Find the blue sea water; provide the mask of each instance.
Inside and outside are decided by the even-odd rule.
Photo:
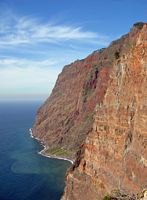
[[[36,111],[42,102],[33,102],[0,102],[0,200],[59,200],[63,194],[64,186],[64,179],[66,171],[70,164],[68,161],[47,158],[40,155],[37,153],[43,148],[36,140],[31,138],[29,134],[29,128],[33,126]]]

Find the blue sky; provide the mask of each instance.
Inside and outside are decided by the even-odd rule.
[[[64,65],[71,63],[75,60],[83,58],[95,50],[108,46],[111,41],[128,32],[134,23],[140,21],[147,21],[147,0],[73,0],[19,0],[0,0],[0,99],[45,99],[50,93],[54,85],[58,75],[61,71]]]

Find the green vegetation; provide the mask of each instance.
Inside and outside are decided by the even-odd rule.
[[[98,50],[100,51],[98,52],[102,53],[106,48],[102,48]]]
[[[68,157],[69,155],[69,154],[65,149],[58,147],[54,147],[56,148],[47,149],[45,152],[45,154],[53,156],[62,157]]]
[[[83,89],[83,102],[85,103],[90,95],[91,95],[94,90],[95,90],[96,86],[97,78],[98,78],[99,68],[97,65],[93,65],[93,67],[88,76],[87,80]]]
[[[133,25],[139,29],[142,29],[144,24],[143,22],[138,22]]]
[[[102,199],[105,200],[111,200],[111,197],[110,196],[106,196]]]
[[[83,131],[84,130],[88,130],[89,128],[90,127],[91,127],[93,123],[92,124],[93,120],[93,113],[94,112],[90,113],[86,116],[85,116],[83,124],[82,122],[79,128],[78,126],[79,130]]]
[[[70,113],[74,111],[74,103],[74,102],[67,105],[66,106],[65,108],[64,106],[64,111]]]
[[[101,53],[107,48],[103,48],[93,51],[93,53],[97,53],[97,52]]]

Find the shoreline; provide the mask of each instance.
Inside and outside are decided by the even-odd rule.
[[[37,153],[45,157],[52,159],[64,160],[70,162],[72,165],[74,162],[74,161],[67,158],[60,157],[56,156],[48,155],[44,154],[44,152],[47,148],[46,147],[43,143],[43,142],[40,141],[40,139],[34,136],[33,135],[31,127],[29,130],[29,133],[31,137],[32,138],[36,140],[40,143],[41,146],[43,146],[43,149]]]

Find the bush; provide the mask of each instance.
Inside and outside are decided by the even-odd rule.
[[[110,196],[106,196],[102,199],[105,200],[111,200],[111,197]]]
[[[143,29],[142,28],[144,24],[143,22],[138,22],[133,25],[139,29]]]

